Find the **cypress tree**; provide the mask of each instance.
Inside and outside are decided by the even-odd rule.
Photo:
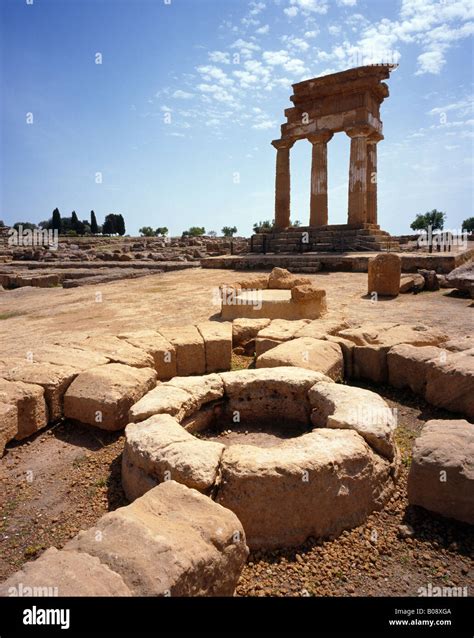
[[[93,234],[97,234],[98,232],[98,226],[95,214],[95,213],[92,209],[91,214],[91,225],[90,223],[91,233]]]
[[[62,227],[62,223],[60,213],[58,209],[59,208],[55,208],[52,215],[52,229],[58,231],[58,233],[61,233]]]

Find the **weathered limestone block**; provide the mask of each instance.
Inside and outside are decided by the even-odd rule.
[[[466,336],[454,338],[450,339],[443,344],[443,348],[449,351],[458,352],[469,350],[474,348],[474,335],[466,335]]]
[[[156,384],[156,371],[150,368],[135,368],[121,364],[112,363],[89,370],[78,375],[67,390],[64,399],[64,413],[66,417],[107,430],[120,430],[128,423],[128,413],[130,408],[134,404]]]
[[[351,379],[354,377],[353,354],[354,347],[355,347],[353,342],[338,335],[327,335],[325,338],[327,341],[338,344],[341,349],[343,355],[344,365],[344,377],[347,379]]]
[[[129,505],[104,515],[93,528],[79,534],[64,547],[66,551],[80,551],[98,557],[101,562],[120,575],[134,596],[232,596],[248,554],[243,527],[235,514],[214,502],[210,498],[173,481],[166,481]]]
[[[396,426],[396,417],[386,402],[376,393],[364,389],[333,383],[318,382],[309,390],[309,398],[313,411],[311,417],[313,424],[318,427],[356,430],[375,451],[390,460],[394,459],[396,452],[396,445],[394,439],[394,433]]]
[[[18,428],[18,410],[16,405],[4,403],[0,402],[0,456],[3,455],[6,444],[13,439],[14,439]]]
[[[222,398],[224,393],[224,387],[223,382],[219,374],[212,373],[198,377],[176,377],[169,381],[166,385],[175,387],[185,391],[192,395],[196,409],[198,409],[205,403],[217,400]]]
[[[449,285],[469,294],[471,298],[474,298],[474,260],[470,260],[470,261],[451,271],[446,277],[446,279]]]
[[[424,280],[424,289],[428,291],[437,291],[440,287],[436,272],[435,270],[421,269],[417,273],[422,276]]]
[[[429,403],[465,415],[469,420],[474,420],[474,350],[455,353],[447,353],[445,358],[434,360],[428,369],[425,398]]]
[[[177,364],[177,374],[180,376],[197,375],[204,374],[206,370],[205,348],[203,339],[196,326],[181,326],[177,327],[159,327],[160,334],[172,344],[176,348]]]
[[[303,277],[294,275],[288,270],[283,268],[275,267],[272,270],[268,279],[268,288],[273,289],[291,289],[296,286],[312,285],[312,281],[307,277]]]
[[[318,339],[314,339],[310,337],[300,337],[283,343],[262,354],[257,360],[256,365],[257,368],[268,368],[284,366],[294,366],[321,372],[334,380],[342,379],[344,374],[344,365],[342,351],[338,344]]]
[[[44,390],[44,395],[48,409],[49,421],[53,422],[63,417],[63,411],[64,395],[67,389],[79,372],[76,368],[69,366],[59,366],[47,363],[28,363],[23,360],[0,360],[0,377],[10,381],[20,381],[41,386]]]
[[[52,546],[36,560],[25,564],[21,569],[0,585],[0,597],[13,595],[34,596],[51,596],[56,595],[61,597],[116,596],[120,597],[132,595],[130,590],[124,582],[121,576],[102,563],[98,558],[83,552],[71,551],[60,551]]]
[[[409,387],[414,393],[423,396],[425,395],[427,376],[431,360],[440,360],[447,355],[446,351],[435,346],[429,346],[417,347],[407,344],[400,344],[390,349],[387,354],[388,374],[388,380],[390,385],[399,388]]]
[[[110,359],[93,351],[83,350],[72,346],[55,344],[48,344],[47,346],[43,345],[37,346],[27,353],[25,353],[25,357],[30,357],[33,362],[42,363],[47,363],[62,366],[73,366],[76,370],[83,371],[101,365],[109,363]]]
[[[128,418],[129,422],[138,422],[143,421],[156,414],[168,414],[175,417],[180,421],[189,416],[198,408],[198,403],[194,395],[187,391],[179,387],[166,382],[158,385],[146,394],[130,408]]]
[[[296,285],[291,288],[291,299],[296,302],[300,302],[302,303],[316,300],[320,302],[322,307],[324,305],[324,312],[326,309],[326,291],[311,284],[306,284],[304,285]]]
[[[20,440],[25,438],[34,433],[48,424],[48,412],[44,396],[44,389],[37,385],[18,382],[7,381],[0,378],[0,402],[15,406],[17,410],[17,428],[13,438]]]
[[[373,258],[369,259],[368,266],[368,294],[375,292],[381,296],[398,296],[400,287],[401,263],[400,257],[392,253],[382,253]]]
[[[299,545],[310,536],[321,537],[338,534],[343,530],[360,524],[371,511],[382,507],[392,487],[389,463],[374,453],[357,432],[349,431],[320,429],[269,448],[235,444],[225,449],[221,463],[222,481],[217,496],[217,501],[234,512],[243,524],[250,547],[269,549]]]
[[[401,276],[399,292],[403,294],[411,292],[415,290],[419,292],[423,290],[425,285],[425,279],[422,275],[418,274],[407,274]]]
[[[220,459],[224,448],[222,444],[198,439],[184,429],[176,419],[166,414],[160,414],[152,417],[143,422],[128,425],[125,432],[126,439],[122,463],[122,484],[127,498],[131,501],[147,492],[151,483],[157,484],[167,480],[174,480],[188,487],[207,493],[211,490],[217,479]]]
[[[92,336],[77,344],[77,348],[88,350],[101,354],[108,358],[111,362],[139,368],[154,368],[154,362],[153,357],[144,350],[136,347],[117,337],[101,335],[102,336]]]
[[[349,328],[349,323],[344,320],[316,319],[304,325],[294,333],[294,338],[305,337],[311,337],[317,339],[324,339],[329,335],[336,335],[340,331]]]
[[[310,387],[319,381],[332,381],[320,372],[294,367],[279,367],[277,368],[263,368],[255,370],[243,370],[224,373],[220,375],[224,381],[225,395],[228,400],[227,408],[230,414],[238,412],[240,416],[240,422],[271,422],[276,419],[296,423],[308,423],[311,409],[307,393]]]
[[[238,318],[233,321],[232,326],[232,333],[233,347],[242,346],[255,339],[260,330],[262,330],[269,325],[271,320],[268,318],[253,319],[245,318]]]
[[[269,276],[264,274],[260,275],[245,279],[241,280],[236,284],[242,289],[249,289],[253,290],[262,289],[268,289],[268,284]],[[235,285],[234,283],[230,285]]]
[[[227,322],[223,323],[209,321],[201,323],[196,326],[204,341],[206,366],[206,372],[209,373],[229,370],[231,366],[232,352],[232,324]]]
[[[353,374],[355,378],[363,378],[372,380],[377,383],[384,383],[388,380],[387,353],[392,346],[402,344],[410,344],[414,346],[436,346],[442,344],[447,337],[438,330],[419,324],[401,324],[386,322],[378,324],[365,324],[360,327],[340,331],[338,336],[354,342],[353,357]]]
[[[464,420],[431,420],[426,423],[420,435],[416,440],[413,448],[412,461],[408,478],[408,499],[410,504],[419,506],[447,517],[474,524],[474,425]]]
[[[177,375],[177,364],[175,347],[158,332],[154,330],[145,330],[143,331],[125,333],[118,335],[120,339],[124,339],[133,346],[142,349],[153,357],[154,367],[160,380],[167,380]]]
[[[306,319],[298,320],[294,321],[281,319],[274,319],[267,327],[262,330],[260,330],[256,338],[256,355],[258,357],[268,350],[282,343],[291,339],[295,336],[295,333],[308,324],[310,320]]]

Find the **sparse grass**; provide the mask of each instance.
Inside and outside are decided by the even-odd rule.
[[[33,558],[37,556],[42,550],[46,549],[46,545],[45,544],[41,544],[39,545],[35,545],[29,546],[25,549],[24,554],[25,558]]]
[[[254,365],[255,361],[255,357],[251,357],[242,355],[237,355],[234,353],[232,353],[231,368],[232,371],[241,370],[255,367]]]
[[[74,468],[77,468],[87,461],[87,459],[86,455],[79,455],[73,460],[72,464]]]
[[[6,320],[15,317],[21,316],[25,314],[25,313],[18,311],[6,311],[8,312],[0,313],[0,320]]]

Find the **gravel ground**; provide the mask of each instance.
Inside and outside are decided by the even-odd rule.
[[[301,547],[270,552],[256,552],[250,556],[237,588],[237,596],[390,596],[417,595],[418,588],[426,585],[467,587],[467,594],[472,595],[474,588],[473,560],[474,538],[471,527],[443,519],[417,508],[409,508],[405,497],[411,445],[426,420],[437,417],[453,418],[452,414],[434,409],[410,394],[377,388],[390,405],[398,409],[399,424],[397,438],[403,457],[402,473],[395,494],[384,510],[371,515],[364,525],[346,532],[334,540],[317,541],[310,539]],[[51,545],[60,548],[81,529],[89,528],[106,512],[126,504],[120,481],[120,469],[123,433],[109,433],[71,423],[64,423],[40,433],[26,442],[10,445],[7,454],[0,462],[0,580],[4,579]],[[233,363],[244,368],[247,362],[242,359]]]
[[[398,409],[397,441],[402,454],[402,471],[394,494],[383,510],[372,514],[362,526],[346,531],[336,539],[316,540],[311,538],[301,547],[270,552],[257,551],[251,554],[242,574],[237,590],[238,596],[417,596],[419,587],[427,587],[429,582],[434,587],[466,587],[466,596],[474,595],[474,534],[471,526],[448,520],[417,507],[409,506],[406,497],[406,485],[410,460],[411,445],[426,421],[432,418],[453,418],[452,414],[433,408],[412,394],[363,384],[360,386],[379,392],[391,407]]]

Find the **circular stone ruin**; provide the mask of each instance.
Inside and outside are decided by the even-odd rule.
[[[373,392],[335,383],[321,373],[293,367],[278,367],[268,369],[246,370],[186,378],[177,378],[156,388],[143,397],[129,412],[133,422],[127,426],[122,472],[123,488],[131,501],[161,482],[172,479],[206,494],[235,513],[242,522],[250,548],[273,548],[299,545],[310,536],[320,538],[338,535],[345,529],[361,524],[372,511],[381,508],[391,493],[397,475],[398,453],[393,437],[395,425],[392,413],[383,399]]]

